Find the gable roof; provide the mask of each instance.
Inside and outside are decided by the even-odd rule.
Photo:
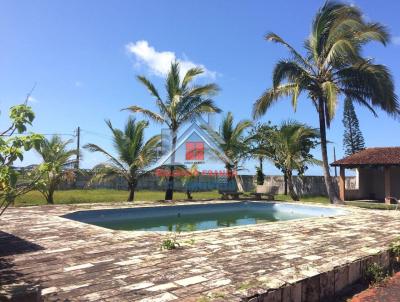
[[[375,148],[368,148],[366,149],[332,163],[331,166],[343,166],[347,167],[368,166],[377,166],[400,165],[400,147],[377,147]]]

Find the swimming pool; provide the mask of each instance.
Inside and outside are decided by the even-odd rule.
[[[66,214],[62,217],[115,230],[167,231],[183,231],[181,232],[204,230],[235,226],[255,224],[267,222],[281,221],[305,218],[334,216],[346,214],[345,210],[320,206],[300,205],[272,202],[248,201],[234,202],[211,204],[199,204],[127,208],[82,211]]]

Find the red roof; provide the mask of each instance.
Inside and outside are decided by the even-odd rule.
[[[368,148],[359,152],[344,158],[336,161],[331,164],[331,166],[369,166],[367,165],[375,166],[396,165],[400,165],[400,147],[377,147],[375,148]]]

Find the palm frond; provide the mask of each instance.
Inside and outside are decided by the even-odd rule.
[[[216,106],[213,100],[209,99],[205,99],[200,96],[196,97],[185,97],[179,104],[176,109],[177,113],[176,118],[177,123],[180,124],[184,123],[192,119],[205,113],[218,113],[222,110]]]
[[[154,96],[157,100],[161,100],[161,98],[158,92],[153,83],[144,76],[137,76],[137,79],[145,86],[152,96]]]
[[[90,151],[91,152],[98,152],[104,154],[114,165],[118,166],[121,170],[125,170],[126,172],[126,169],[122,163],[116,158],[104,149],[99,146],[95,144],[90,143],[85,145],[82,147]]]
[[[283,84],[278,86],[278,87],[266,90],[262,96],[257,100],[253,106],[253,117],[258,118],[262,116],[272,105],[282,97],[287,96],[293,96],[294,94],[298,95],[298,90],[299,88],[297,83],[289,83]]]
[[[176,61],[171,63],[171,66],[166,79],[166,89],[170,103],[173,105],[179,101],[179,98],[182,92],[181,93],[180,86],[180,69],[179,62]]]
[[[134,105],[123,109],[123,110],[127,110],[132,112],[135,113],[140,113],[154,121],[161,123],[165,122],[164,118],[158,114],[150,110],[137,106]]]
[[[362,99],[366,102],[370,103],[371,107],[378,107],[390,115],[397,117],[400,115],[400,105],[397,96],[394,91],[394,86],[391,74],[385,66],[377,64],[373,64],[369,61],[363,61],[348,67],[338,70],[335,74],[343,92],[348,92],[353,99]],[[355,96],[356,92],[359,96]]]
[[[186,73],[182,81],[182,86],[184,90],[190,82],[197,76],[205,72],[204,71],[202,68],[198,67],[194,67],[194,68],[189,69]]]
[[[337,103],[337,98],[339,93],[339,89],[334,82],[329,81],[322,83],[322,88],[325,100],[326,108],[327,120],[327,124],[330,125],[330,123],[333,119],[335,115],[336,111]]]
[[[265,36],[265,40],[281,44],[288,48],[290,52],[296,60],[300,61],[301,62],[306,66],[307,66],[311,69],[313,68],[309,63],[301,54],[296,51],[294,47],[293,47],[282,38],[276,34],[271,32]]]
[[[92,170],[93,174],[89,182],[89,186],[90,185],[94,183],[104,183],[117,178],[120,177],[127,179],[127,174],[120,170],[119,168],[112,165],[104,164],[98,164],[100,165],[96,165]]]
[[[207,84],[199,86],[195,86],[190,89],[187,93],[187,96],[191,97],[202,96],[210,96],[214,95],[219,92],[220,89],[217,84],[212,83],[208,83],[210,84]]]
[[[283,80],[287,80],[287,81],[292,83],[301,81],[304,82],[310,82],[314,79],[306,70],[293,61],[285,60],[280,60],[275,66],[273,72],[273,87],[276,88],[281,84]]]

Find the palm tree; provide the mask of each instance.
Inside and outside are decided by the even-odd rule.
[[[243,120],[234,125],[234,119],[232,113],[228,112],[226,116],[223,119],[220,128],[220,135],[222,139],[220,146],[226,158],[225,167],[227,171],[228,179],[228,183],[232,181],[234,177],[234,175],[237,180],[235,171],[239,168],[240,161],[246,157],[248,153],[249,149],[249,143],[250,137],[246,137],[245,134],[246,130],[252,126],[252,122],[248,120]]]
[[[316,160],[309,152],[316,144],[315,139],[319,138],[319,131],[304,124],[294,121],[289,120],[281,124],[279,128],[271,133],[272,155],[270,158],[281,170],[283,170],[287,178],[289,194],[293,200],[297,201],[300,199],[294,189],[292,176],[294,170],[297,170],[300,175],[301,175],[309,164],[320,164],[320,161]]]
[[[144,135],[144,131],[148,126],[148,121],[140,121],[136,122],[134,118],[129,118],[125,126],[124,130],[115,129],[110,121],[106,121],[107,126],[109,127],[112,133],[114,147],[119,157],[114,156],[96,144],[88,144],[83,147],[92,152],[97,152],[101,153],[107,157],[109,161],[106,163],[102,163],[94,167],[94,176],[91,181],[106,181],[118,177],[122,177],[128,183],[129,192],[128,201],[133,201],[136,187],[139,178],[148,172],[146,170],[156,159],[161,137],[158,135],[154,136],[145,142]]]
[[[75,162],[75,158],[73,158],[77,153],[77,149],[68,149],[68,146],[73,140],[67,140],[63,141],[61,137],[56,134],[49,139],[43,139],[41,143],[34,148],[41,157],[42,157],[43,163],[40,167],[38,173],[42,175],[40,181],[37,186],[37,188],[45,198],[48,204],[54,204],[54,193],[61,181],[65,180],[72,181],[75,177],[75,171],[72,167]]]
[[[335,115],[339,96],[343,95],[355,102],[366,107],[376,116],[375,108],[379,108],[393,116],[399,116],[400,110],[391,75],[385,66],[376,64],[370,59],[363,58],[361,52],[362,46],[371,41],[377,41],[385,45],[390,40],[386,29],[378,23],[371,23],[364,21],[361,10],[351,5],[328,1],[323,6],[317,13],[313,21],[311,34],[305,42],[305,55],[300,54],[288,43],[275,33],[266,34],[266,40],[281,44],[288,48],[291,55],[290,59],[279,61],[276,65],[273,72],[273,87],[265,91],[263,95],[255,102],[253,110],[254,116],[258,117],[265,113],[267,109],[282,97],[292,96],[292,108],[296,109],[299,95],[304,92],[312,102],[318,112],[323,166],[325,182],[329,198],[332,203],[339,201],[334,190],[330,175],[327,152],[326,128],[329,127]]]
[[[172,137],[172,150],[174,151],[176,147],[177,137],[177,132],[183,124],[200,115],[206,113],[217,113],[221,111],[214,103],[211,97],[217,93],[219,89],[217,85],[213,83],[202,85],[195,85],[191,84],[195,77],[203,73],[202,69],[197,67],[188,70],[181,80],[179,62],[173,62],[165,81],[166,91],[166,99],[163,100],[154,85],[145,76],[137,76],[138,80],[144,85],[155,99],[158,112],[154,112],[135,105],[126,108],[132,112],[140,113],[157,122],[164,123],[169,127]],[[167,200],[173,200],[174,178],[173,174],[175,162],[175,155],[173,151],[171,158],[170,173],[165,198]]]
[[[260,165],[256,167],[257,179],[257,185],[263,185],[264,181],[263,165],[264,159],[270,158],[272,151],[271,145],[272,147],[271,134],[275,129],[276,131],[276,126],[272,126],[270,121],[267,123],[258,123],[252,126],[250,133],[250,149],[249,154],[254,158],[258,159]]]

